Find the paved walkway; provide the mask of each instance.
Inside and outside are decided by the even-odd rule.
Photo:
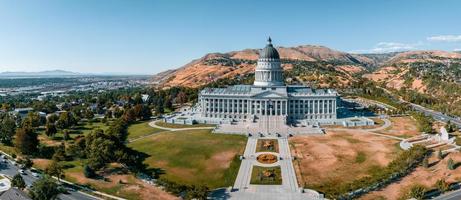
[[[157,121],[153,121],[149,123],[149,127],[150,126],[154,128],[163,129],[161,130],[175,131],[192,130],[196,130],[211,129],[215,129],[215,127],[196,127],[180,128],[171,128],[159,126],[155,123],[159,122],[158,119]]]
[[[217,198],[218,199],[253,199],[282,200],[321,199],[317,192],[309,190],[304,191],[298,185],[296,176],[292,161],[292,157],[290,152],[288,140],[286,137],[282,138],[274,138],[265,137],[260,139],[278,139],[279,153],[269,153],[271,154],[278,155],[279,161],[272,164],[265,164],[259,163],[256,159],[260,153],[256,153],[257,142],[259,138],[255,137],[249,137],[244,153],[244,159],[243,159],[232,191],[227,191],[225,197]],[[265,167],[272,166],[281,166],[282,184],[280,185],[256,185],[250,184],[253,166],[261,166]]]
[[[353,130],[359,133],[370,134],[371,134],[397,140],[401,141],[405,139],[400,137],[390,135],[379,133],[376,132],[382,130],[383,130],[391,126],[392,124],[392,122],[388,119],[383,119],[384,123],[382,126],[376,128],[368,129],[357,129],[339,128],[326,128],[327,132],[328,130],[333,131],[349,131]]]

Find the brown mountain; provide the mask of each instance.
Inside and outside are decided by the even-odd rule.
[[[165,71],[154,76],[153,79],[155,83],[162,87],[180,86],[197,87],[219,79],[233,77],[253,73],[258,57],[258,49],[246,49],[241,51],[236,51],[225,53],[210,53],[183,66],[177,69]],[[290,71],[294,66],[297,67],[304,65],[310,65],[313,63],[322,63],[322,67],[329,68],[328,70],[336,71],[339,75],[340,81],[346,83],[351,77],[351,75],[362,72],[377,65],[377,60],[373,58],[356,54],[351,54],[334,50],[323,46],[304,45],[295,47],[277,47],[282,60],[282,65],[286,71]],[[300,79],[307,79],[311,81],[317,77],[300,77]]]

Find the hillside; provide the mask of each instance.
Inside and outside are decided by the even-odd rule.
[[[280,54],[282,61],[282,66],[289,75],[287,81],[292,82],[296,82],[307,83],[319,86],[326,86],[330,85],[331,80],[339,87],[349,84],[355,74],[362,73],[377,66],[378,62],[374,59],[369,57],[355,54],[350,54],[334,50],[321,46],[304,45],[295,47],[281,47],[277,48]],[[179,68],[174,70],[169,70],[158,74],[153,77],[153,81],[161,87],[181,86],[194,87],[199,87],[220,79],[238,77],[253,73],[258,57],[258,49],[246,49],[241,51],[236,51],[225,53],[210,53]]]
[[[434,51],[411,51],[397,54],[386,61],[375,71],[371,73],[363,75],[363,77],[374,81],[389,89],[391,89],[407,100],[419,104],[425,105],[444,112],[454,114],[461,114],[461,86],[460,82],[461,78],[461,54],[456,52]]]

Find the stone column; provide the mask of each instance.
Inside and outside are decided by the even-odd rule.
[[[317,114],[320,114],[320,100],[317,99]]]
[[[268,113],[268,100],[265,100],[265,114],[267,117]]]

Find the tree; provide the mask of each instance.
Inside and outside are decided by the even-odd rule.
[[[16,126],[15,120],[8,114],[4,114],[1,118],[0,116],[0,141],[5,144],[11,144],[14,134],[15,134]]]
[[[55,124],[50,122],[47,122],[45,126],[45,134],[49,137],[50,137],[54,136],[57,132],[57,130]]]
[[[128,123],[130,123],[136,120],[136,117],[134,109],[129,109],[125,110],[125,111],[123,115],[123,120]]]
[[[58,162],[59,161],[53,160],[47,167],[45,170],[45,173],[51,176],[54,176],[58,178],[58,180],[59,182],[59,179],[64,178],[64,169],[63,165]]]
[[[108,109],[107,111],[106,109],[105,118],[112,118],[113,116],[113,112],[112,111]]]
[[[53,123],[54,124],[59,118],[56,114],[52,114],[48,116],[47,119],[47,123]]]
[[[58,194],[60,193],[57,183],[51,178],[47,176],[46,176],[42,178],[33,183],[33,184],[30,190],[30,195],[33,200],[52,200],[57,199]]]
[[[20,158],[17,162],[24,165],[25,168],[29,168],[33,166],[33,161],[27,156],[23,159],[24,158]]]
[[[206,200],[208,196],[209,190],[209,188],[205,186],[198,186],[192,185],[190,189],[187,192],[186,199],[193,199]]]
[[[94,170],[92,168],[87,165],[85,165],[84,168],[84,174],[86,178],[92,178],[96,176],[96,174]]]
[[[141,120],[145,119],[149,119],[152,115],[152,114],[148,106],[140,104],[136,105],[135,105],[133,109],[136,117],[137,119],[141,119]]]
[[[37,152],[37,147],[39,143],[38,136],[37,138],[37,133],[33,131],[30,127],[25,127],[18,129],[16,132],[15,142],[14,144],[17,149],[22,153],[26,155],[31,155]]]
[[[442,160],[443,158],[443,154],[441,150],[439,150],[437,156],[439,160]]]
[[[185,92],[181,91],[177,94],[175,101],[177,103],[182,105],[187,102],[187,96]]]
[[[25,126],[36,127],[40,126],[41,122],[41,120],[40,116],[38,112],[29,112],[22,122],[22,126]]]
[[[55,148],[55,152],[52,157],[53,162],[54,161],[58,161],[57,162],[66,160],[65,149],[65,148],[64,144],[61,144],[61,145]]]
[[[86,111],[85,109],[84,116],[85,118],[89,120],[90,120],[94,118],[94,114],[93,111],[92,111],[88,109]]]
[[[123,109],[122,111],[119,107],[115,107],[114,111],[113,112],[114,117],[116,118],[120,118],[123,114]]]
[[[17,174],[12,178],[11,183],[13,187],[16,187],[22,190],[23,189],[26,187],[26,184],[23,178],[20,174]]]
[[[63,132],[63,140],[69,140],[70,138],[70,133],[68,132],[71,132],[67,129],[64,129]]]
[[[448,133],[449,132],[453,132],[457,130],[457,128],[456,124],[455,124],[450,121],[448,121],[446,125],[445,126],[445,127]]]
[[[85,153],[88,160],[88,166],[96,170],[100,169],[106,166],[107,163],[113,161],[114,157],[114,152],[119,148],[114,141],[100,129],[99,129],[92,132],[85,137]]]
[[[450,188],[450,184],[448,182],[447,183],[445,179],[440,179],[436,181],[435,187],[442,193],[447,192]]]
[[[454,170],[455,169],[455,165],[453,159],[451,158],[449,158],[447,165],[448,169],[450,170]]]
[[[78,121],[72,112],[64,112],[60,114],[59,118],[56,123],[56,126],[61,129],[69,128],[70,127],[77,124]]]

